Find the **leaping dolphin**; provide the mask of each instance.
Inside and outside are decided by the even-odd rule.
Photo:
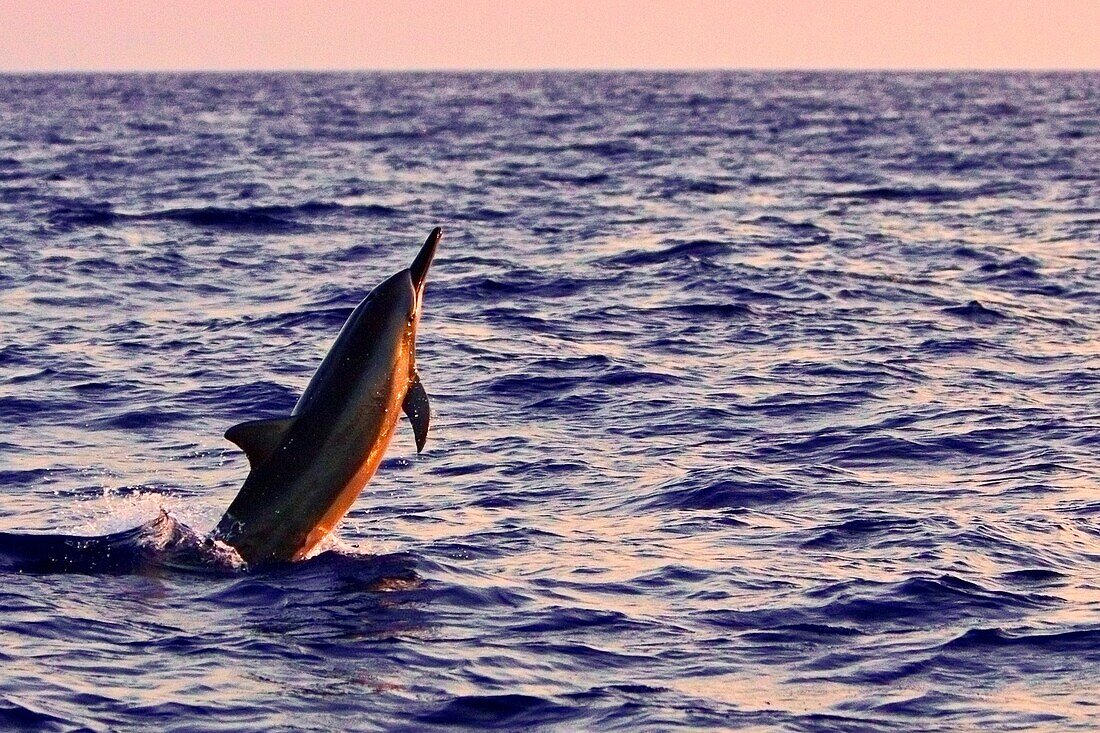
[[[415,336],[420,317],[427,273],[443,233],[439,227],[434,228],[409,268],[395,274],[374,289],[352,312],[331,348],[288,417],[243,422],[229,429],[224,436],[242,448],[250,461],[250,472],[243,486],[215,529],[212,537],[232,545],[249,565],[301,559],[335,527],[375,472],[394,433],[400,410],[407,414],[413,427],[418,454],[425,445],[430,418],[429,400],[416,370]]]

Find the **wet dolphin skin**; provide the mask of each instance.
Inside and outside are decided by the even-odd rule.
[[[215,529],[212,536],[233,546],[248,564],[261,564],[301,559],[337,525],[376,470],[391,439],[402,410],[413,425],[418,453],[424,446],[430,418],[428,398],[416,371],[415,342],[428,270],[442,235],[441,228],[434,228],[411,265],[382,282],[355,308],[289,416],[241,423],[227,430],[226,437],[244,449],[252,466],[245,483]]]

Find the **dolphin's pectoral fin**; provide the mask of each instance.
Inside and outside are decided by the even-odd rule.
[[[255,468],[267,460],[282,440],[286,432],[295,421],[294,417],[248,421],[234,426],[228,429],[225,434],[225,438],[236,444],[246,453],[251,467]]]
[[[413,380],[408,389],[403,402],[403,409],[412,424],[418,453],[420,453],[425,445],[430,421],[430,406],[427,394],[419,378],[419,374],[414,372]]]

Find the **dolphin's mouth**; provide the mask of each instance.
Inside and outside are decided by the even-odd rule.
[[[439,226],[432,230],[420,251],[409,268],[412,284],[418,295],[422,292],[428,270],[434,257],[437,247],[442,237],[442,230]]]

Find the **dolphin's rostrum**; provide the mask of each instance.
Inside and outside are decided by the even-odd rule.
[[[424,447],[430,419],[429,401],[416,369],[415,336],[420,316],[427,273],[442,235],[441,228],[434,228],[411,265],[380,284],[354,309],[289,417],[244,422],[229,429],[225,436],[246,451],[251,470],[242,488],[214,530],[214,537],[233,546],[247,563],[256,564],[301,559],[334,528],[377,469],[403,409],[412,423],[418,452]]]

